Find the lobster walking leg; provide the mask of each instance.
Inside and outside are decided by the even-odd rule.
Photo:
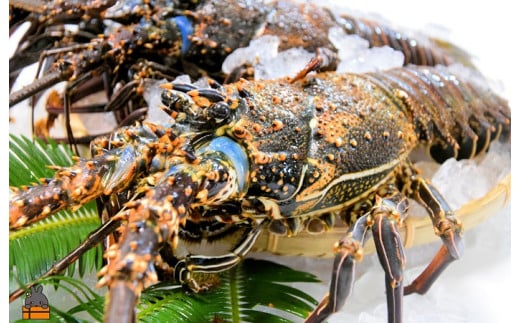
[[[355,224],[351,226],[346,235],[335,245],[336,255],[333,266],[333,269],[329,292],[314,310],[307,318],[304,322],[320,322],[324,320],[331,314],[335,312],[340,308],[352,291],[355,278],[355,273],[356,261],[361,261],[362,257],[362,246],[365,241],[365,236],[368,229],[367,223],[368,213],[357,220]]]
[[[410,285],[405,287],[404,291],[405,295],[416,293],[422,294],[426,293],[435,281],[451,262],[462,257],[464,250],[464,245],[462,237],[462,225],[439,192],[430,184],[425,180],[421,178],[413,178],[416,193],[412,196],[423,205],[429,213],[431,219],[436,233],[442,239],[443,244],[431,262],[426,268]]]
[[[405,260],[403,248],[399,232],[399,227],[406,214],[407,208],[406,201],[400,193],[388,197],[382,198],[376,196],[376,204],[369,213],[358,219],[345,236],[336,246],[337,252],[334,263],[331,283],[329,292],[306,320],[306,322],[322,322],[330,315],[340,309],[352,291],[355,275],[355,263],[362,260],[362,246],[365,241],[365,235],[368,229],[372,230],[376,247],[380,262],[385,272],[385,276],[389,317],[389,322],[401,322],[402,314],[402,303],[403,291],[402,282]]]
[[[195,272],[206,273],[216,273],[231,269],[233,267],[243,260],[243,259],[249,252],[264,228],[266,224],[266,220],[258,225],[255,225],[244,233],[242,239],[233,250],[226,254],[218,256],[190,255],[178,262],[175,267],[174,272],[175,279],[180,282],[189,286],[192,290],[196,291],[200,290],[200,286],[191,277],[191,273]]]
[[[374,222],[372,229],[374,242],[379,260],[385,272],[385,282],[387,302],[388,322],[402,322],[402,309],[403,287],[402,283],[405,260],[403,246],[400,235],[399,228],[406,214],[408,206],[407,200],[402,198],[402,194],[397,194],[391,198],[385,199],[376,198],[376,209],[372,212]]]
[[[74,151],[79,156],[79,151],[73,134],[71,122],[71,110],[72,106],[71,97],[72,92],[74,92],[77,87],[80,86],[83,81],[87,79],[91,79],[97,72],[96,70],[94,71],[90,71],[78,77],[74,80],[68,83],[65,90],[64,101],[64,111],[65,127],[67,135],[68,140]]]

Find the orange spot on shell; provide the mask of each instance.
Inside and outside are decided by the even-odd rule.
[[[273,125],[273,130],[277,131],[281,130],[284,126],[283,122],[279,120],[274,120]]]

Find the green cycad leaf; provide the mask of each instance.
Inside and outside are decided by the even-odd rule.
[[[256,260],[254,263],[246,262],[240,274],[245,275],[242,279],[244,280],[243,289],[247,291],[241,299],[245,307],[252,308],[257,305],[261,305],[280,310],[300,317],[304,319],[317,303],[312,297],[295,288],[280,283],[311,282],[318,282],[316,277],[308,273],[293,270],[288,267],[271,263],[266,261]],[[260,322],[258,316],[259,312],[248,312],[247,320],[253,322]],[[254,277],[254,282],[251,278]]]
[[[32,182],[38,182],[41,177],[51,177],[55,172],[47,167],[51,165],[64,166],[70,166],[73,162],[72,157],[72,152],[66,145],[59,145],[50,140],[48,144],[43,143],[41,140],[37,139],[34,141],[23,136],[19,137],[10,134],[9,150],[9,185],[14,186],[27,185]]]
[[[220,282],[215,288],[208,292],[197,294],[186,292],[181,287],[170,282],[164,282],[153,286],[143,291],[138,308],[138,322],[228,322],[232,323],[245,322],[272,322],[289,323],[293,322],[298,318],[305,318],[317,303],[312,297],[285,284],[290,283],[307,283],[318,282],[313,275],[293,270],[287,267],[268,261],[251,259],[247,259],[230,270],[219,274]],[[51,307],[51,318],[55,321],[83,321],[86,315],[96,321],[102,321],[103,315],[104,297],[97,295],[96,292],[79,280],[63,276],[42,279],[41,284],[59,283],[61,288],[77,301],[78,305],[68,309],[63,309],[50,298],[48,303]],[[279,282],[276,277],[283,277]],[[260,270],[262,274],[256,275]]]
[[[92,231],[98,227],[100,223],[94,203],[90,203],[75,212],[62,211],[44,220],[17,231],[10,232],[9,245],[10,291],[16,288],[15,281],[22,285],[34,280],[47,271],[53,264],[79,245],[82,240]],[[72,152],[65,145],[58,145],[53,142],[46,144],[39,140],[32,141],[27,138],[10,135],[9,182],[11,186],[21,186],[39,182],[39,178],[53,177],[54,171],[48,168],[49,165],[68,166],[72,164]],[[78,268],[80,274],[100,267],[102,259],[101,248],[94,248],[88,252],[80,259]],[[66,271],[70,276],[75,270],[74,264]]]
[[[250,259],[246,259],[236,267],[220,274],[220,283],[218,287],[210,292],[199,294],[188,294],[179,287],[171,289],[172,285],[164,284],[155,286],[144,291],[141,300],[138,317],[141,322],[174,321],[209,322],[213,321],[236,322],[293,322],[295,317],[305,318],[317,303],[312,297],[295,288],[282,283],[309,282],[317,282],[316,277],[310,274],[293,270],[289,268],[269,261]]]

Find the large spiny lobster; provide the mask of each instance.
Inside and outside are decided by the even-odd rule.
[[[299,47],[311,52],[336,50],[327,36],[328,29],[335,27],[368,40],[373,47],[386,45],[403,52],[406,64],[429,65],[458,63],[471,64],[468,55],[460,51],[454,45],[441,46],[433,39],[411,37],[403,32],[373,21],[336,13],[327,8],[310,3],[298,3],[283,0],[270,2],[256,1],[203,1],[199,2],[155,1],[124,1],[117,3],[111,0],[90,3],[41,1],[41,6],[19,0],[10,2],[11,33],[24,21],[30,21],[30,26],[10,61],[10,88],[18,76],[20,71],[31,63],[40,62],[40,74],[34,82],[10,93],[10,107],[60,82],[67,81],[64,93],[49,95],[44,105],[50,116],[45,120],[40,120],[34,129],[38,136],[47,136],[58,114],[64,113],[67,138],[71,142],[88,143],[92,138],[88,136],[76,140],[70,122],[70,113],[114,111],[117,123],[127,125],[144,115],[146,104],[142,98],[146,79],[173,79],[181,73],[193,76],[208,75],[214,78],[235,80],[248,74],[247,67],[238,67],[228,75],[223,75],[221,68],[223,60],[236,49],[247,46],[252,39],[267,35],[280,37],[280,50]],[[99,91],[104,92],[105,99],[100,103],[83,104],[80,100]],[[68,32],[63,26],[71,23],[79,24],[79,31]]]
[[[457,76],[446,67],[420,67],[410,66],[386,71],[362,74],[342,74],[331,72],[301,75],[297,78],[268,81],[243,81],[223,86],[210,80],[208,89],[184,83],[165,83],[162,95],[163,108],[175,121],[165,124],[146,123],[117,130],[113,135],[96,139],[92,145],[93,159],[79,159],[75,166],[58,170],[55,177],[35,186],[14,190],[10,200],[10,228],[15,230],[64,208],[73,208],[93,199],[117,195],[124,207],[91,236],[89,244],[99,240],[119,227],[120,239],[105,252],[109,263],[102,270],[100,284],[109,286],[106,321],[133,321],[133,308],[143,288],[157,281],[158,271],[163,271],[196,292],[203,288],[191,274],[198,272],[217,272],[232,268],[247,254],[262,230],[293,236],[302,231],[322,232],[331,224],[330,218],[338,214],[350,225],[344,237],[334,246],[335,257],[330,291],[308,318],[308,322],[321,322],[342,306],[352,290],[356,263],[360,260],[368,232],[372,233],[379,258],[385,274],[389,322],[402,321],[402,299],[404,294],[426,292],[444,269],[463,254],[462,225],[436,188],[421,177],[408,158],[412,150],[425,146],[436,160],[441,162],[451,157],[470,158],[488,149],[494,139],[509,140],[510,111],[506,101],[469,79]],[[407,214],[408,198],[416,200],[425,207],[443,244],[431,263],[409,286],[403,287],[404,252],[398,230]],[[242,237],[230,252],[219,256],[194,255],[178,256],[175,249],[187,237],[193,238],[209,222],[243,227]]]

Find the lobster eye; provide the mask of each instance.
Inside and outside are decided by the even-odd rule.
[[[207,114],[209,118],[214,119],[218,122],[229,118],[231,113],[231,109],[227,103],[221,101],[211,105],[207,110]]]
[[[161,92],[161,103],[165,105],[166,107],[170,108],[171,104],[172,105],[175,98],[172,94],[171,91],[165,90]]]
[[[164,105],[167,111],[172,111],[183,112],[191,105],[191,101],[190,97],[186,94],[178,91],[166,90],[161,93],[161,101]]]

